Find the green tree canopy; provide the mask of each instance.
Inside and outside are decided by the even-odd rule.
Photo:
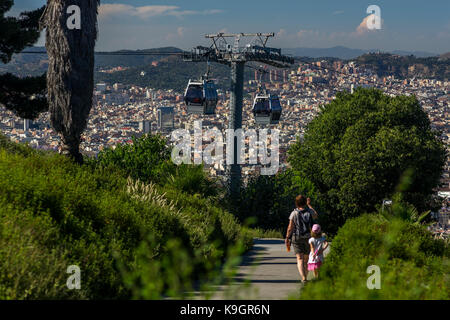
[[[0,76],[0,104],[12,111],[17,115],[23,118],[32,119],[36,118],[40,113],[47,110],[48,106],[45,95],[46,87],[45,76],[35,77],[19,78],[9,73]],[[19,53],[25,48],[34,44],[39,38],[39,19],[43,12],[44,8],[33,11],[22,12],[18,18],[14,17],[5,17],[5,15],[11,8],[14,4],[14,0],[0,0],[0,61],[6,64],[10,61],[14,53]]]
[[[268,229],[279,230],[285,232],[289,222],[289,215],[295,207],[295,197],[300,194],[310,197],[312,201],[312,205],[315,209],[320,211],[321,205],[318,201],[318,192],[312,182],[303,177],[292,169],[289,169],[272,176],[259,175],[251,178],[246,186],[241,192],[239,204],[236,214],[241,221],[245,221],[248,218],[256,218],[256,226],[268,230]]]
[[[443,143],[431,128],[429,119],[414,96],[404,96],[392,97],[385,95],[380,90],[358,88],[354,94],[339,93],[334,101],[324,106],[319,114],[308,126],[303,140],[299,140],[290,148],[288,160],[293,167],[314,183],[321,193],[321,199],[332,218],[329,222],[338,228],[347,218],[374,211],[383,199],[391,197],[403,174],[408,170],[413,172],[409,190],[404,193],[404,199],[420,210],[428,209],[433,189],[438,185],[446,157],[446,151]]]

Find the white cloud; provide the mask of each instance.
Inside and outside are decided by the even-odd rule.
[[[356,34],[358,35],[362,35],[368,32],[378,31],[376,30],[378,29],[369,29],[368,26],[368,21],[369,23],[372,22],[376,18],[374,14],[369,14],[371,15],[366,16],[358,26],[356,29]],[[381,18],[381,26],[383,25],[383,21]]]
[[[315,30],[305,29],[297,32],[297,37],[302,39],[307,37],[312,36],[318,37],[320,33],[318,30]]]
[[[277,32],[276,36],[279,37],[283,37],[287,35],[287,31],[285,29],[281,29]]]
[[[171,32],[166,35],[165,39],[169,41],[175,41],[175,40],[183,38],[186,34],[187,29],[184,27],[178,27],[175,32]]]
[[[178,27],[177,30],[177,34],[181,37],[183,36],[186,30],[186,28],[182,27]]]
[[[180,7],[176,6],[158,5],[154,5],[137,7],[129,5],[123,4],[104,4],[100,6],[99,13],[99,18],[102,19],[115,16],[127,16],[136,17],[144,20],[156,16],[164,16],[162,15],[180,17],[188,15],[209,15],[221,13],[223,11],[216,9],[211,9],[202,11],[186,10],[180,10]]]
[[[223,10],[217,9],[209,9],[211,10],[206,10],[200,13],[205,15],[216,14],[223,13]]]

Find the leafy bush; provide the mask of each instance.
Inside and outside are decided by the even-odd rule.
[[[325,259],[325,263],[320,271],[320,280],[307,285],[300,293],[301,299],[449,299],[449,284],[448,271],[450,254],[448,248],[443,241],[435,240],[423,226],[412,224],[392,215],[388,220],[380,214],[367,214],[357,218],[349,219],[339,231],[333,240],[330,253]],[[372,265],[380,266],[381,278],[381,289],[368,290],[366,282],[370,274],[366,273],[367,268]]]
[[[115,167],[123,171],[124,175],[146,182],[152,181],[157,183],[167,175],[175,171],[175,167],[170,160],[170,153],[171,151],[164,138],[158,135],[145,135],[140,138],[132,137],[133,144],[119,144],[112,148],[107,148],[99,153],[97,160],[94,164],[101,167]]]
[[[203,166],[185,165],[176,166],[171,160],[171,149],[165,139],[159,135],[145,135],[139,138],[133,137],[133,144],[120,144],[113,148],[109,148],[99,153],[97,160],[92,160],[88,162],[94,167],[106,168],[110,167],[118,169],[121,171],[124,177],[130,176],[135,179],[138,179],[146,183],[152,182],[161,185],[166,185],[171,186],[181,191],[192,195],[197,194],[204,197],[209,197],[216,196],[218,192],[217,188],[212,180],[208,178],[203,170]]]

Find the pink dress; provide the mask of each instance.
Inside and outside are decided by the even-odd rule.
[[[313,271],[319,269],[322,264],[323,260],[323,253],[319,254],[317,254],[318,252],[322,247],[325,240],[325,238],[324,237],[320,238],[315,238],[311,237],[308,242],[313,245],[314,251],[314,253],[310,252],[309,256],[308,265],[308,269],[309,271]]]

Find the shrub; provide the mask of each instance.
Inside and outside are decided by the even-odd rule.
[[[169,174],[175,172],[175,166],[170,160],[170,149],[164,138],[158,135],[145,135],[140,138],[132,137],[133,144],[119,144],[112,148],[107,148],[99,153],[97,160],[94,164],[101,167],[115,167],[123,171],[124,176],[131,176],[132,178],[147,182],[151,181],[156,182],[160,181]]]
[[[320,280],[307,285],[300,294],[301,299],[449,299],[449,283],[448,274],[449,258],[448,249],[443,241],[435,240],[429,232],[423,227],[394,217],[388,220],[379,214],[370,214],[350,219],[340,228],[331,245],[331,250],[320,272]],[[379,265],[381,273],[381,289],[368,290],[366,283],[369,276],[366,272],[369,265]]]
[[[160,185],[168,185],[188,194],[201,196],[206,198],[216,196],[218,191],[214,181],[207,177],[201,165],[186,165],[184,164],[177,166],[171,161],[171,149],[165,139],[158,135],[145,135],[139,138],[133,137],[133,144],[120,144],[113,148],[109,148],[99,153],[97,160],[93,160],[89,161],[90,165],[96,168],[114,168],[119,170],[125,178],[130,176],[134,179],[138,179],[146,183],[156,183]]]

